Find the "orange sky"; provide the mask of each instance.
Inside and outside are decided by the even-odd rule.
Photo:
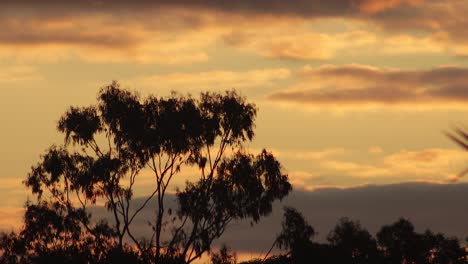
[[[345,188],[370,184],[387,184],[414,181],[449,183],[466,165],[467,156],[444,136],[443,132],[455,126],[466,127],[468,114],[468,33],[468,2],[463,0],[442,1],[434,0],[308,0],[286,1],[278,0],[198,1],[180,0],[130,1],[114,0],[42,1],[25,0],[0,2],[0,120],[2,127],[0,142],[0,196],[4,202],[0,206],[0,228],[15,226],[28,193],[21,183],[30,168],[49,145],[61,143],[61,137],[55,130],[57,118],[71,105],[86,105],[94,102],[98,89],[114,80],[143,94],[165,95],[172,90],[194,94],[208,90],[218,91],[235,88],[259,107],[255,140],[248,147],[255,150],[264,147],[273,151],[282,163],[296,189],[310,190],[326,187]]]

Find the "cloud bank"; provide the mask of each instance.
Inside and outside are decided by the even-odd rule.
[[[119,0],[100,1],[96,0],[61,1],[54,0],[36,1],[31,0],[13,1],[0,2],[0,23],[4,29],[0,32],[0,55],[44,60],[77,58],[93,62],[128,62],[174,64],[201,62],[209,60],[211,51],[218,45],[226,45],[269,58],[295,60],[330,60],[343,53],[355,52],[361,54],[374,49],[381,53],[443,53],[465,57],[468,53],[468,41],[466,31],[468,20],[464,17],[468,9],[468,2],[461,0],[448,1],[424,0],[297,0],[293,1],[271,0],[206,1],[178,0],[139,0],[130,2]],[[341,21],[341,29],[333,33],[320,31],[314,24],[321,21],[329,22],[336,20]],[[397,43],[387,43],[390,38],[397,39]]]
[[[468,68],[459,66],[442,66],[427,70],[405,70],[378,68],[370,66],[350,64],[341,66],[331,65],[316,67],[305,66],[301,73],[299,82],[288,89],[269,95],[270,100],[315,105],[333,104],[337,105],[350,104],[382,104],[386,105],[401,104],[439,104],[466,103],[468,99]]]
[[[280,232],[282,217],[282,209],[285,205],[295,207],[301,211],[309,222],[318,232],[317,241],[324,242],[326,237],[340,217],[349,217],[354,220],[358,220],[374,235],[382,225],[392,223],[401,217],[409,218],[419,232],[428,228],[435,232],[441,232],[451,236],[455,236],[462,240],[467,236],[466,221],[468,214],[466,202],[468,196],[468,184],[447,184],[443,185],[423,183],[404,183],[399,184],[378,186],[367,186],[345,189],[322,189],[310,192],[295,191],[282,202],[275,204],[272,215],[252,227],[249,222],[240,222],[234,223],[220,240],[216,242],[216,247],[226,242],[234,251],[250,252],[257,256],[261,252],[265,253],[273,242],[276,234]],[[144,236],[150,230],[143,218],[153,217],[153,209],[147,207],[143,212],[142,218],[136,221],[134,232],[139,236]],[[95,208],[94,215],[105,216],[103,208]],[[136,203],[143,201],[137,198]],[[167,206],[175,205],[171,202]],[[169,200],[174,199],[168,196]]]

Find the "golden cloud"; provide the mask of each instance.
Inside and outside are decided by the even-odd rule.
[[[359,9],[362,11],[366,13],[370,13],[372,14],[382,12],[387,10],[396,8],[404,6],[414,6],[422,4],[425,0],[388,0],[384,1],[378,0],[365,0],[360,2]]]
[[[408,151],[404,150],[380,157],[378,160],[372,163],[360,163],[351,161],[335,160],[324,160],[321,164],[322,168],[330,172],[333,171],[353,177],[372,179],[381,177],[396,178],[407,181],[421,180],[426,181],[448,182],[458,175],[466,162],[466,152],[461,150],[449,149],[432,148],[415,151]]]
[[[264,57],[277,58],[296,60],[328,60],[336,57],[338,53],[347,52],[368,46],[372,46],[376,41],[376,36],[372,33],[358,30],[354,31],[334,33],[319,33],[310,30],[311,24],[297,22],[293,25],[276,25],[273,27],[262,27],[262,26],[246,29],[236,29],[225,35],[224,40],[227,44],[241,49],[249,51]]]
[[[431,148],[416,150],[403,150],[391,153],[386,153],[379,147],[370,147],[369,152],[344,151],[335,152],[331,150],[316,151],[317,155],[312,156],[296,153],[292,151],[275,152],[279,159],[286,164],[296,164],[294,168],[301,168],[297,170],[288,171],[289,178],[294,187],[303,190],[314,190],[326,186],[335,186],[348,187],[367,184],[388,184],[402,182],[417,182],[448,183],[464,179],[458,176],[466,167],[466,151],[455,149]],[[357,160],[355,158],[360,155],[362,156]],[[306,155],[309,159],[303,159]],[[317,153],[328,153],[323,155]]]
[[[406,70],[379,68],[363,65],[350,64],[341,66],[327,65],[316,67],[305,66],[300,75],[301,79],[298,83],[287,89],[270,95],[269,99],[274,101],[296,103],[306,105],[365,105],[369,104],[382,105],[422,105],[464,103],[468,102],[468,68],[457,66],[442,66],[427,70]]]

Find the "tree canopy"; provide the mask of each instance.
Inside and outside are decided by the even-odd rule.
[[[173,93],[165,97],[150,96],[143,98],[136,93],[121,88],[116,81],[100,90],[97,99],[97,104],[85,107],[72,107],[59,119],[57,128],[64,136],[64,144],[50,146],[37,165],[33,166],[25,182],[37,199],[27,204],[24,227],[19,234],[4,234],[2,239],[5,258],[12,262],[28,262],[35,258],[43,258],[43,252],[51,249],[63,256],[77,259],[72,253],[77,251],[82,258],[94,263],[105,263],[114,258],[155,262],[174,260],[180,263],[190,263],[211,249],[212,242],[221,236],[231,221],[239,219],[250,219],[253,224],[271,212],[273,202],[286,196],[292,189],[287,176],[282,171],[281,165],[271,153],[265,150],[256,155],[250,154],[243,145],[253,139],[257,109],[255,105],[248,102],[235,91],[227,91],[223,93],[202,93],[198,99]],[[154,218],[148,220],[149,228],[146,238],[136,237],[132,231],[134,220],[154,200],[156,204]],[[148,172],[153,180],[149,186],[153,189],[140,206],[133,203],[135,185]],[[88,208],[102,202],[113,217],[110,221],[94,218]],[[187,179],[185,186],[174,186],[173,179],[180,176],[181,167],[190,167],[194,173]],[[176,190],[178,208],[165,208],[168,191]]]

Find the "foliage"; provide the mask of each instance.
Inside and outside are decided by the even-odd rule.
[[[27,250],[18,255],[39,255],[47,251],[64,252],[71,248],[73,252],[83,252],[84,258],[96,263],[106,258],[100,255],[113,251],[130,256],[134,255],[144,262],[166,262],[171,259],[190,263],[211,249],[212,242],[220,237],[233,220],[246,219],[256,222],[271,212],[273,202],[286,196],[291,191],[291,186],[279,163],[271,153],[265,150],[257,155],[249,154],[242,145],[254,138],[254,123],[257,110],[254,104],[248,102],[234,91],[222,93],[202,93],[198,99],[173,93],[166,97],[143,97],[122,88],[115,82],[100,90],[97,104],[87,107],[72,107],[59,119],[57,128],[64,136],[64,144],[50,147],[37,165],[33,167],[25,182],[37,199],[36,204],[27,204],[24,228],[20,234],[4,235],[2,249],[14,252],[18,243],[25,243]],[[132,222],[150,202],[156,201],[156,214],[154,219],[147,219],[150,224],[147,240],[136,237],[132,231]],[[177,189],[178,207],[174,214],[171,208],[165,208],[165,201],[168,190],[176,190],[172,180],[180,175],[182,167],[188,167],[199,172],[188,179],[185,187]],[[154,188],[141,206],[132,203],[135,184],[146,174],[151,173],[154,181],[150,186]],[[113,217],[108,224],[94,219],[87,209],[102,202]],[[100,251],[99,244],[106,248],[107,252]]]
[[[441,234],[435,234],[428,230],[423,233],[415,233],[413,224],[404,218],[390,225],[383,226],[377,234],[377,240],[357,222],[343,217],[328,235],[328,245],[311,241],[314,234],[313,229],[299,212],[293,208],[286,207],[281,231],[275,243],[278,248],[287,250],[287,254],[272,256],[264,260],[253,260],[241,263],[246,264],[254,264],[258,263],[271,264],[326,263],[332,264],[351,263],[375,263],[402,264],[406,263],[421,264],[468,264],[467,253],[456,238],[449,238]]]
[[[384,259],[384,263],[400,263],[404,262],[409,263],[467,263],[465,250],[459,244],[458,240],[454,238],[447,238],[442,234],[434,234],[429,230],[422,234],[416,233],[412,224],[407,219],[401,219],[391,225],[385,226],[377,233],[378,242],[382,249]]]
[[[348,218],[342,218],[328,236],[327,240],[329,241],[330,245],[334,247],[338,253],[337,255],[342,257],[344,262],[352,264],[353,263],[358,263],[362,264],[367,263],[379,263],[377,243],[369,232],[361,227],[360,223],[353,221]]]
[[[284,207],[284,219],[282,223],[282,230],[276,239],[276,243],[279,248],[287,249],[293,263],[305,263],[305,258],[310,250],[312,245],[311,238],[314,236],[315,232],[314,230],[305,220],[302,214],[295,209],[290,207]]]

